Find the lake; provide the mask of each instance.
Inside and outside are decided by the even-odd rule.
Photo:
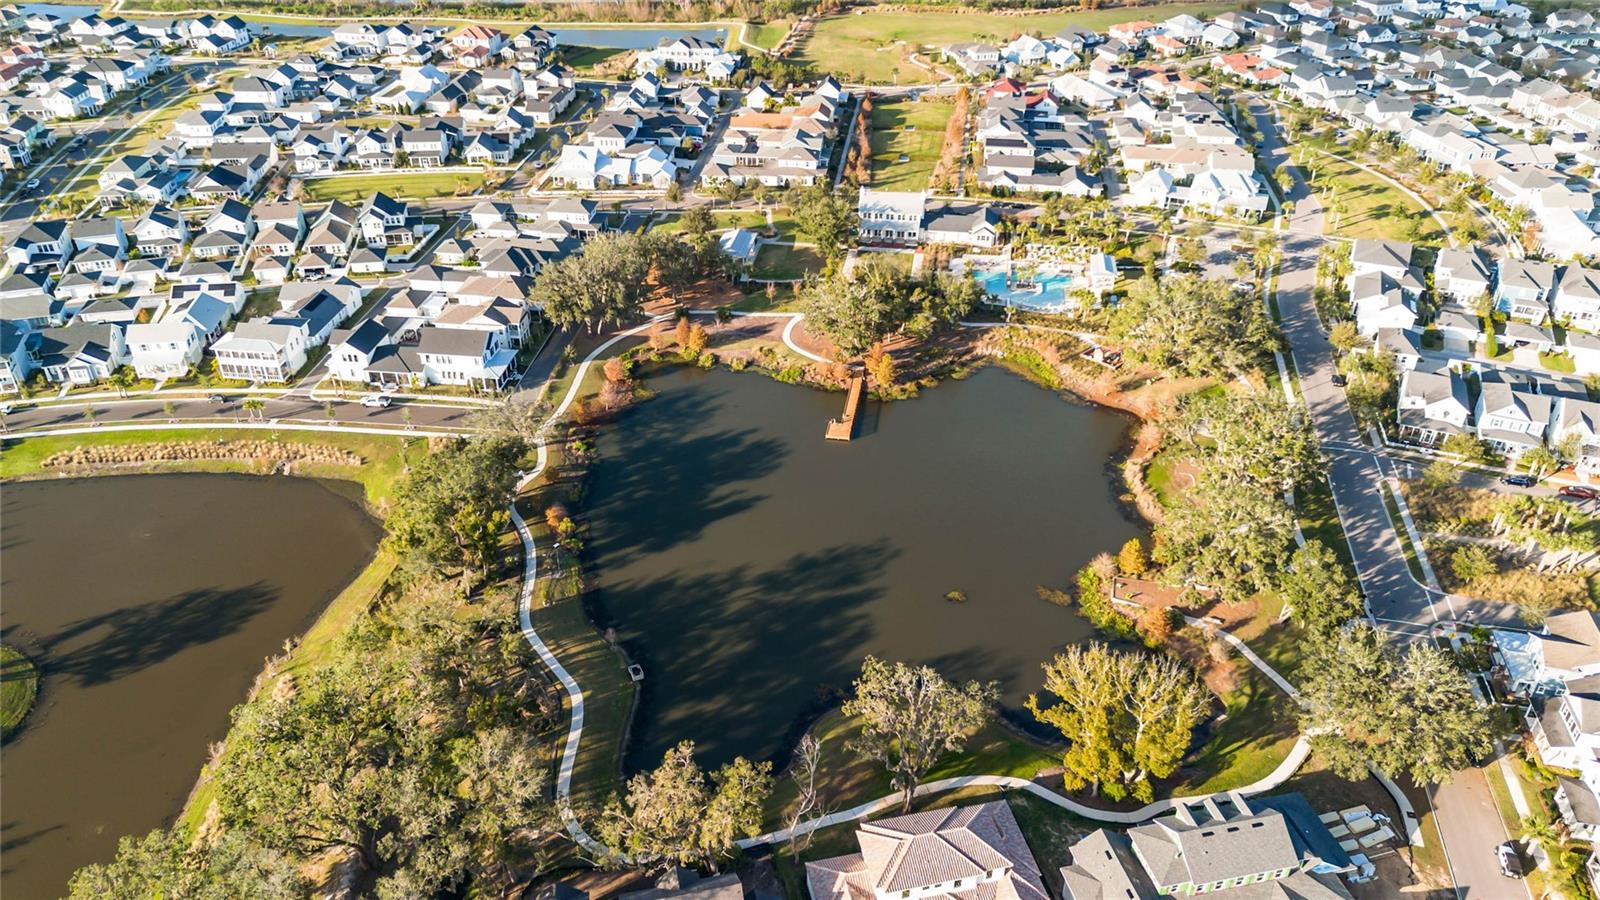
[[[206,474],[166,474],[9,483],[0,488],[0,588],[4,639],[31,654],[44,672],[38,706],[0,757],[0,875],[7,897],[34,898],[64,896],[69,874],[84,864],[111,859],[119,836],[143,833],[174,820],[207,757],[208,745],[227,734],[230,709],[242,701],[267,656],[280,652],[370,560],[381,531],[340,481]]]
[[[865,655],[932,664],[949,677],[1000,680],[1007,713],[1024,722],[1023,698],[1043,682],[1039,666],[1063,646],[1089,638],[1092,630],[1073,611],[1038,599],[1037,585],[1065,587],[1085,562],[1146,531],[1121,505],[1114,459],[1126,442],[1129,419],[1105,409],[1072,403],[994,367],[893,404],[868,404],[863,434],[848,444],[824,441],[824,422],[842,410],[843,396],[783,385],[758,374],[676,368],[649,379],[656,394],[604,429],[587,487],[591,524],[588,550],[597,583],[585,601],[600,627],[614,627],[626,651],[647,672],[625,759],[628,771],[652,767],[677,740],[694,739],[708,765],[734,757],[781,758],[811,719],[847,690]],[[965,603],[945,599],[950,591],[965,591]]]

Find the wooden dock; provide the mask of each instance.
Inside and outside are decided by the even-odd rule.
[[[848,388],[844,412],[842,418],[830,419],[827,424],[826,433],[826,440],[849,441],[854,438],[856,421],[865,392],[865,376],[861,374],[852,375]]]

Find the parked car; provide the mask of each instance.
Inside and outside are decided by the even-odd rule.
[[[1496,850],[1499,866],[1503,876],[1510,878],[1521,878],[1525,875],[1522,863],[1515,841],[1508,841],[1499,845]]]
[[[24,189],[29,192],[35,191],[39,188],[41,183],[39,179],[33,178],[27,181],[24,186]]]
[[[1587,500],[1595,499],[1600,496],[1600,492],[1591,487],[1567,485],[1560,488],[1558,492],[1560,496],[1574,499]]]
[[[1335,373],[1331,376],[1331,380],[1334,385],[1341,388],[1347,386],[1347,377],[1339,373]]]
[[[389,397],[381,394],[369,394],[362,397],[360,402],[362,406],[370,408],[386,408],[390,406],[393,400]]]
[[[207,397],[209,403],[216,404],[222,404],[227,402],[227,398],[221,394],[212,394]]]
[[[1501,483],[1512,486],[1528,488],[1535,486],[1536,481],[1532,476],[1523,474],[1511,474],[1504,476],[1500,479]]]
[[[1255,286],[1251,281],[1245,280],[1237,280],[1231,284],[1232,290],[1237,293],[1246,294],[1254,292]]]

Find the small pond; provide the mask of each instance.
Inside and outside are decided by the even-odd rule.
[[[626,412],[603,432],[587,495],[593,523],[588,549],[598,581],[588,598],[591,613],[647,672],[626,758],[629,771],[652,767],[677,740],[693,739],[711,765],[738,755],[781,758],[806,724],[848,687],[864,655],[930,663],[950,677],[1000,680],[1007,713],[1023,722],[1022,700],[1043,681],[1039,666],[1064,645],[1089,638],[1091,629],[1074,611],[1038,599],[1037,585],[1067,586],[1079,566],[1145,531],[1121,506],[1114,460],[1126,439],[1127,418],[1100,408],[1070,403],[1007,372],[991,368],[890,405],[869,404],[863,434],[850,444],[824,442],[824,422],[842,410],[842,396],[783,385],[758,374],[674,369],[649,380],[657,396]],[[945,599],[950,591],[965,591],[965,603]]]
[[[208,745],[226,735],[229,710],[242,701],[267,656],[280,652],[285,639],[301,633],[371,558],[380,528],[348,495],[346,483],[216,474],[170,474],[9,483],[0,488],[0,588],[4,639],[33,656],[44,672],[39,702],[18,735],[0,752],[0,879],[9,898],[62,897],[70,874],[81,865],[110,859],[121,835],[142,834],[175,818],[207,757]]]

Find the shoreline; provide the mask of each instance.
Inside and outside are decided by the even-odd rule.
[[[0,484],[86,478],[159,476],[164,475],[212,475],[261,478],[275,475],[312,481],[354,504],[382,530],[385,521],[383,511],[368,494],[364,483],[353,473],[312,473],[264,469],[242,460],[175,460],[139,463],[108,463],[10,474],[0,479]],[[308,637],[340,628],[374,600],[398,562],[384,549],[381,536],[372,548],[372,554],[349,574],[299,627],[284,638],[295,643],[280,667],[286,671],[306,664]],[[195,834],[202,826],[209,811],[209,763],[203,763],[181,805],[164,820],[179,823]],[[271,664],[265,662],[251,678],[254,685]],[[6,446],[41,438],[6,439]],[[128,440],[117,445],[162,442]],[[4,737],[8,741],[21,730],[19,726]],[[362,589],[375,581],[377,590],[369,591]],[[366,460],[356,470],[374,464]]]

